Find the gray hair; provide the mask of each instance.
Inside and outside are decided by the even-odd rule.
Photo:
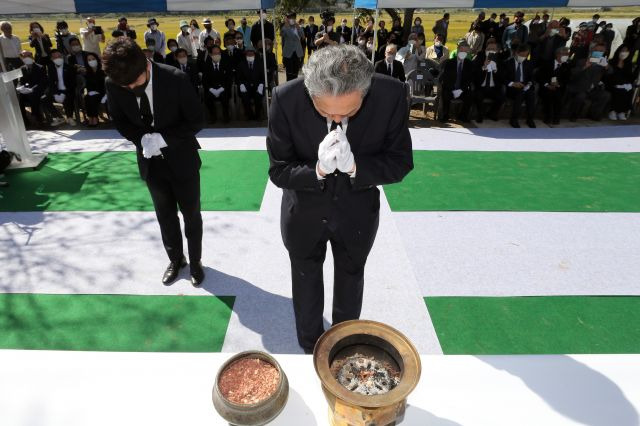
[[[359,48],[354,45],[341,45],[325,47],[314,52],[309,58],[308,62],[303,66],[304,82],[306,88],[311,97],[324,96],[322,95],[338,96],[360,91],[364,97],[369,89],[374,71],[373,65]]]

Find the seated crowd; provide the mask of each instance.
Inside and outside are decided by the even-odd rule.
[[[607,113],[611,120],[625,120],[631,108],[634,84],[638,76],[638,63],[631,63],[640,46],[640,18],[636,18],[626,31],[623,43],[612,53],[611,49],[615,34],[611,26],[595,14],[590,22],[583,22],[573,34],[569,19],[551,20],[549,14],[536,15],[526,26],[524,13],[517,11],[511,24],[506,14],[486,16],[481,12],[451,52],[446,46],[449,31],[449,14],[445,13],[432,27],[433,42],[428,45],[421,17],[416,17],[407,35],[400,18],[395,18],[389,30],[382,19],[374,32],[374,18],[368,17],[364,26],[357,17],[350,28],[346,18],[337,27],[334,15],[325,14],[319,27],[312,16],[298,19],[295,13],[288,14],[280,26],[283,63],[287,81],[296,78],[306,56],[326,46],[344,43],[357,45],[375,64],[375,71],[405,81],[418,70],[429,73],[433,85],[425,87],[428,93],[435,89],[439,121],[449,121],[452,103],[460,103],[458,118],[463,122],[473,118],[480,122],[486,116],[496,121],[505,101],[510,101],[510,125],[518,127],[523,104],[526,123],[533,128],[537,104],[541,103],[545,123],[556,124],[565,116],[574,121],[585,112],[591,119],[599,120]],[[203,19],[201,30],[197,20],[181,21],[176,38],[167,38],[155,18],[149,19],[140,43],[150,60],[179,68],[187,74],[208,110],[211,122],[217,122],[219,112],[224,122],[230,122],[230,100],[240,99],[246,119],[262,119],[264,95],[278,83],[278,63],[272,48],[276,30],[263,11],[264,41],[259,16],[251,26],[244,17],[238,26],[233,19],[226,19],[224,32],[216,31],[210,18]],[[78,35],[71,33],[65,20],[56,24],[55,45],[38,22],[30,22],[30,44],[34,52],[22,50],[9,22],[0,22],[0,42],[9,69],[22,67],[24,71],[17,88],[25,122],[29,122],[25,107],[30,106],[33,119],[40,125],[76,124],[81,109],[86,125],[97,126],[101,110],[108,115],[101,62],[100,43],[105,41],[105,31],[90,17]],[[111,37],[139,38],[125,17],[120,17]],[[267,70],[266,87],[264,69],[265,61]],[[267,57],[263,59],[263,42]]]

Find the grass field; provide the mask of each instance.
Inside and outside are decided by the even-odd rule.
[[[195,13],[187,15],[175,14],[143,14],[128,15],[129,25],[135,29],[140,37],[145,30],[148,17],[156,17],[160,24],[159,30],[164,31],[168,38],[175,38],[179,31],[179,22],[184,19],[189,20],[194,18],[200,21],[206,16],[211,16],[214,28],[220,31],[224,28],[224,21],[228,18],[233,18],[238,25],[242,16],[247,16],[249,25],[254,23],[257,15],[252,11],[247,11],[245,15],[235,12],[228,14],[212,14],[206,15]],[[56,21],[65,18],[72,32],[79,33],[79,28],[84,26],[84,19],[79,15],[66,15],[62,16],[54,15],[40,15],[32,18],[17,18],[0,16],[0,20],[10,20],[14,27],[14,32],[23,42],[23,47],[28,48],[28,28],[31,21],[38,21],[44,28],[46,33],[53,37]],[[455,41],[466,33],[471,23],[477,16],[477,11],[467,10],[450,11],[451,15],[449,35],[447,44],[449,48],[454,47]],[[559,8],[554,10],[549,9],[553,17],[557,19],[563,16],[570,18],[573,22],[590,20],[596,9],[585,9],[581,10],[565,8]],[[599,12],[603,20],[615,18],[622,19],[626,18],[630,20],[640,15],[640,7],[619,7],[605,12]],[[419,16],[423,23],[428,40],[431,36],[431,29],[435,21],[442,16],[443,10],[423,11],[414,14],[414,18]],[[107,43],[110,38],[110,34],[116,26],[119,14],[95,15],[97,25],[103,26],[107,35]],[[494,11],[499,14],[505,12],[511,19],[515,10],[505,9],[497,10],[486,9],[487,16]],[[537,12],[541,13],[544,9],[524,9],[527,20]],[[381,11],[380,19],[385,20],[389,29],[391,25],[391,18],[386,12]],[[302,13],[299,17],[315,16],[316,24],[321,20],[316,13]],[[336,22],[340,22],[343,17],[349,18],[353,15],[338,13],[336,17]],[[278,63],[282,63],[281,59],[281,49],[278,49]]]

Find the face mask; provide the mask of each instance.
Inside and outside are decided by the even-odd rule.
[[[81,46],[80,46],[75,45],[71,47],[71,51],[75,53],[77,53],[81,51]]]
[[[261,14],[262,18],[267,19],[268,15],[265,13],[263,13]]]
[[[158,30],[156,29],[158,28],[157,25],[153,24],[155,25],[151,25],[150,28],[152,31]]]
[[[593,17],[592,22],[596,23],[598,20],[598,18],[594,18]]]
[[[342,26],[345,27],[347,23],[345,21],[344,23],[343,21]]]
[[[564,63],[568,61],[569,57],[570,56],[565,55],[563,56],[561,56],[560,61],[562,63]]]
[[[34,29],[33,27],[33,32],[36,34],[41,34],[42,32],[40,28],[39,27],[35,27]]]
[[[227,50],[231,51],[233,50],[235,46],[233,45],[228,45],[227,48]]]
[[[550,35],[553,36],[557,35],[559,33],[559,29],[555,29],[555,28],[550,30]]]
[[[193,31],[194,29],[195,31],[196,27],[195,25],[191,25],[190,27]]]
[[[249,63],[253,63],[255,61],[255,57],[252,56],[248,57],[250,56],[246,57],[247,62]]]
[[[68,35],[69,33],[68,29],[61,29],[60,32],[60,34],[64,35]]]
[[[526,57],[518,56],[516,56],[516,59],[518,63],[523,63],[525,61]]]
[[[600,51],[594,51],[591,53],[591,57],[596,58],[602,58],[604,54],[604,52]]]
[[[294,26],[296,23],[295,19],[289,19],[289,21],[288,21],[290,26]]]
[[[34,63],[33,59],[29,57],[26,57],[22,59],[22,60],[25,65],[32,65]]]
[[[187,59],[189,58],[184,57],[180,57],[179,59],[178,57],[178,61],[181,65],[185,65],[187,63]]]
[[[415,24],[417,26],[421,25],[421,21],[416,21]]]
[[[176,46],[173,46],[169,47],[169,49],[171,52],[175,52],[177,49],[177,47]]]
[[[365,45],[365,41],[364,40],[360,40],[359,39],[358,44],[361,46]]]
[[[416,44],[416,40],[409,40],[408,43],[410,45],[414,45]]]
[[[331,32],[333,30],[333,26],[327,26],[327,32]]]
[[[181,28],[181,30],[183,33],[187,33],[189,29],[189,27],[185,26]]]
[[[212,55],[212,60],[215,62],[220,62],[221,58],[221,55],[219,54],[215,54],[217,55]]]
[[[462,60],[464,60],[467,56],[467,52],[459,52],[457,55],[458,58]]]
[[[495,22],[495,18],[490,18],[490,20],[489,18],[490,22]]]
[[[620,59],[624,60],[628,58],[629,54],[629,52],[620,52],[619,57]]]
[[[54,64],[57,66],[62,66],[64,62],[65,61],[61,58],[55,58],[57,59],[53,59]]]
[[[372,49],[373,47],[373,43],[367,43],[366,45],[367,49]]]
[[[439,41],[435,41],[434,44],[434,46],[439,47],[443,44]]]
[[[486,53],[487,56],[496,54],[496,51],[492,50],[487,50]]]
[[[88,61],[89,66],[93,68],[96,68],[98,64],[98,61],[96,60],[92,60]]]
[[[88,22],[87,27],[90,29],[94,28],[94,24],[93,23],[89,23]]]
[[[388,63],[392,63],[394,61],[395,55],[391,54],[392,55],[386,55],[386,60]]]

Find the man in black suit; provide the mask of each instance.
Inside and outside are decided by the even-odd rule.
[[[315,25],[315,21],[313,16],[310,16],[308,20],[308,25],[304,28],[305,38],[307,48],[308,56],[310,56],[317,48],[314,43],[317,32],[318,33],[319,29],[317,25]]]
[[[462,41],[458,44],[456,57],[449,59],[442,63],[440,75],[441,77],[441,95],[440,99],[441,103],[441,113],[439,118],[442,123],[447,122],[449,118],[450,104],[453,99],[462,99],[463,106],[459,115],[459,121],[469,121],[469,113],[473,99],[472,89],[473,73],[473,65],[470,59],[467,58],[470,48],[466,41]]]
[[[611,92],[607,91],[602,81],[609,69],[609,64],[604,54],[607,46],[601,42],[595,44],[589,53],[589,57],[585,59],[574,59],[571,64],[572,68],[571,77],[567,87],[568,96],[569,120],[574,121],[576,120],[587,99],[590,101],[589,116],[593,120],[597,121],[601,120],[605,109],[608,104],[611,97]]]
[[[527,125],[532,128],[536,127],[533,119],[535,110],[535,89],[533,79],[533,67],[530,61],[527,59],[529,55],[529,46],[525,43],[521,43],[516,50],[515,55],[503,63],[503,81],[506,86],[506,96],[512,100],[512,111],[510,121],[511,127],[520,128],[518,121],[523,100],[526,106]]]
[[[450,16],[449,13],[444,13],[443,18],[436,21],[432,29],[434,36],[440,34],[443,36],[443,44],[445,44],[447,40],[449,20]]]
[[[63,106],[68,124],[75,126],[74,114],[75,110],[75,102],[77,75],[76,70],[70,65],[65,63],[62,53],[56,49],[51,49],[51,57],[52,61],[48,66],[47,72],[49,84],[49,98]]]
[[[501,78],[497,43],[495,39],[491,38],[487,43],[486,50],[479,52],[473,60],[474,92],[474,96],[477,113],[476,122],[482,122],[484,118],[484,102],[487,98],[492,102],[489,111],[489,116],[493,121],[498,121],[498,114],[504,100]]]
[[[314,43],[317,49],[320,49],[324,47],[329,46],[340,44],[340,35],[336,32],[334,27],[335,21],[335,17],[329,17],[323,26],[323,28],[317,33],[315,38]]]
[[[397,51],[397,47],[394,45],[387,45],[385,52],[385,59],[380,61],[376,62],[375,67],[375,72],[383,74],[388,75],[401,81],[401,82],[405,82],[406,78],[403,66],[401,62],[395,59]]]
[[[209,110],[212,123],[216,122],[216,114],[215,103],[220,103],[222,107],[222,112],[224,123],[230,122],[229,103],[233,78],[233,72],[228,57],[223,56],[219,46],[215,46],[211,48],[211,56],[208,57],[202,70],[203,76],[202,75],[205,100],[205,104]]]
[[[258,42],[262,40],[262,27],[260,17],[262,13],[264,21],[264,38],[271,40],[275,40],[275,28],[273,24],[267,20],[267,11],[263,9],[258,11],[258,18],[254,24],[252,25],[250,38],[253,46],[257,46]]]
[[[183,72],[187,74],[191,83],[194,89],[198,94],[199,80],[198,69],[195,60],[189,58],[187,50],[179,47],[174,53],[174,56],[176,60],[174,66],[179,69]]]
[[[349,44],[351,43],[352,29],[346,24],[348,23],[346,18],[343,18],[340,26],[338,26],[335,30],[337,34],[341,37],[340,39],[340,43],[344,43]]]
[[[379,191],[377,186],[401,181],[413,167],[411,138],[408,129],[408,109],[405,86],[395,79],[374,73],[374,66],[356,46],[340,45],[321,49],[314,53],[303,68],[304,78],[298,78],[276,88],[273,93],[267,139],[267,147],[270,159],[269,175],[273,183],[283,189],[281,216],[281,233],[291,261],[293,303],[296,321],[298,342],[307,353],[311,353],[318,338],[324,332],[323,321],[324,292],[323,271],[327,242],[331,243],[334,260],[333,324],[359,318],[363,296],[365,263],[376,236],[379,220]],[[383,103],[389,108],[379,108]]]
[[[244,107],[246,118],[250,120],[261,120],[264,94],[264,83],[265,81],[263,64],[256,61],[255,51],[251,46],[245,50],[245,58],[239,62],[236,69],[235,80],[239,90],[239,94]]]
[[[567,85],[571,77],[571,68],[568,62],[569,56],[569,47],[561,47],[556,50],[555,59],[550,63],[545,63],[541,65],[537,72],[537,80],[540,86],[539,95],[543,104],[544,118],[544,122],[548,124],[559,124],[560,113],[563,105],[563,100]]]
[[[18,98],[24,122],[27,126],[29,122],[25,106],[30,105],[32,115],[40,128],[45,127],[45,120],[43,116],[42,106],[49,106],[47,113],[51,111],[50,101],[41,99],[45,93],[48,84],[46,71],[44,66],[35,63],[32,52],[24,50],[20,54],[20,58],[24,65],[21,67],[22,71],[22,76],[19,81],[17,88]],[[63,122],[56,119],[53,124],[57,125]]]
[[[195,135],[202,129],[202,107],[187,75],[174,67],[150,62],[137,44],[130,39],[117,39],[106,47],[103,57],[109,110],[118,131],[136,146],[137,160],[141,177],[148,186],[161,230],[162,240],[170,261],[162,280],[165,285],[170,285],[177,277],[180,269],[187,265],[183,252],[182,235],[176,207],[182,212],[189,253],[191,280],[194,287],[199,287],[204,279],[204,272],[201,262],[202,240],[202,219],[200,211],[200,180],[199,171],[201,163],[198,151],[200,147]]]

